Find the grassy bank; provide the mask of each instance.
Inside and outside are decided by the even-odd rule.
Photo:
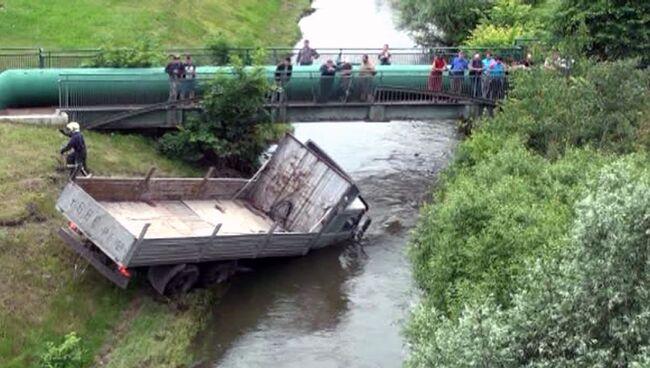
[[[0,145],[5,153],[0,157],[0,222],[4,223],[24,219],[24,223],[13,226],[0,226],[0,367],[23,367],[35,365],[47,341],[58,341],[66,332],[75,331],[81,336],[85,363],[92,363],[98,350],[103,346],[103,359],[111,366],[135,366],[148,360],[157,362],[156,366],[177,366],[188,359],[186,348],[202,317],[195,314],[209,300],[209,296],[193,296],[179,303],[189,305],[183,309],[173,305],[161,304],[146,296],[137,287],[125,292],[116,288],[90,268],[61,242],[56,235],[57,228],[62,225],[62,219],[54,209],[54,202],[65,181],[65,174],[58,171],[58,149],[67,140],[54,129],[2,123],[0,127]],[[163,158],[158,154],[152,141],[143,137],[87,133],[86,138],[89,149],[89,165],[95,175],[144,175],[151,166],[157,167],[157,175],[200,176],[202,171],[182,163]],[[133,350],[134,340],[141,342],[156,340],[157,349]],[[123,338],[107,342],[107,335],[117,335]],[[159,325],[151,321],[166,321]]]
[[[85,1],[61,0],[43,1],[21,0],[5,0],[0,3],[0,44],[4,47],[23,47],[70,48],[97,47],[103,44],[127,46],[145,37],[157,40],[164,47],[203,47],[211,36],[221,33],[236,43],[258,43],[268,46],[284,46],[292,44],[300,36],[296,21],[309,5],[310,0],[194,0],[179,2],[152,0],[131,1],[125,0],[111,1],[107,0]]]

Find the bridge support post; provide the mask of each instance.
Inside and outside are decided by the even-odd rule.
[[[179,111],[182,115],[182,111],[178,109],[174,106],[175,107],[170,107],[167,111],[166,123],[168,127],[173,127],[178,126],[179,122],[183,120],[183,116],[179,117]]]
[[[369,121],[376,122],[383,122],[387,121],[386,116],[386,107],[382,105],[371,105],[369,108],[368,119]]]

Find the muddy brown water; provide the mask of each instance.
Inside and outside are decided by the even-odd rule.
[[[347,244],[313,252],[304,257],[271,261],[255,266],[253,272],[237,275],[214,311],[210,324],[201,336],[201,353],[204,366],[217,367],[400,367],[407,351],[402,334],[403,324],[411,306],[417,299],[406,254],[409,231],[415,224],[421,203],[428,198],[437,173],[448,164],[457,137],[454,123],[449,121],[427,122],[355,123],[305,123],[296,125],[296,135],[302,140],[311,139],[316,142],[350,173],[357,182],[370,206],[373,223],[361,244]]]
[[[408,350],[401,333],[409,311],[418,298],[406,253],[409,231],[415,225],[421,203],[428,198],[437,174],[447,165],[458,138],[452,121],[431,121],[426,122],[356,123],[304,123],[295,125],[297,137],[302,140],[312,139],[337,161],[356,181],[369,205],[373,223],[361,244],[345,244],[313,252],[304,257],[269,261],[255,265],[253,272],[237,275],[214,310],[211,321],[196,343],[202,367],[400,367]],[[413,46],[411,39],[394,26],[394,13],[386,0],[315,0],[312,5],[317,11],[300,21],[301,30],[313,47],[381,47],[385,42],[395,48]]]

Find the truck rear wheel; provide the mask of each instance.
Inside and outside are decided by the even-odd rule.
[[[198,280],[199,276],[199,268],[195,265],[187,265],[184,269],[177,273],[165,287],[165,295],[170,296],[175,296],[183,294],[188,292],[195,285]]]
[[[192,264],[180,264],[176,265],[153,266],[148,269],[148,279],[153,288],[162,295],[173,296],[185,293],[191,289],[196,283],[199,277],[199,270],[197,266]]]

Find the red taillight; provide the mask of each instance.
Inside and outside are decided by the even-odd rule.
[[[78,228],[75,223],[74,223],[71,221],[69,221],[68,226],[69,229],[76,232],[78,229]]]
[[[118,270],[121,275],[125,277],[130,278],[131,275],[130,274],[129,270],[123,265],[119,264],[118,266]]]

